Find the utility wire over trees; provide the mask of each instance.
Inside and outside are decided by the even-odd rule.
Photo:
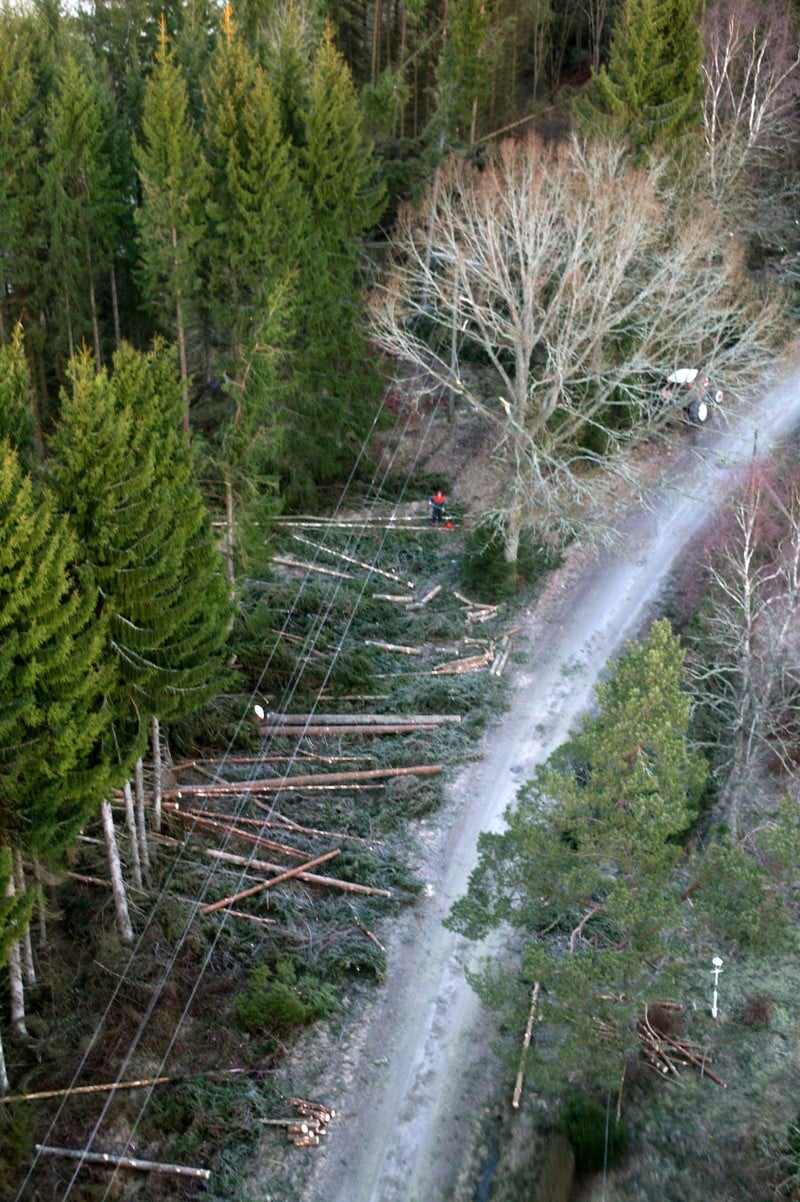
[[[493,514],[504,535],[506,561],[515,563],[521,530],[534,527],[539,538],[575,532],[585,511],[595,509],[602,478],[585,470],[594,463],[613,473],[627,470],[621,446],[659,424],[659,380],[680,365],[699,364],[731,386],[757,376],[769,362],[781,323],[777,307],[762,301],[748,284],[739,255],[710,204],[685,212],[671,189],[667,165],[657,160],[635,169],[619,146],[608,143],[547,146],[534,135],[502,143],[482,168],[452,155],[418,206],[405,205],[393,231],[388,268],[371,304],[373,338],[410,380],[447,389],[487,415],[494,427],[498,454],[508,469],[506,490]]]
[[[660,619],[641,643],[630,643],[597,690],[598,707],[521,789],[502,833],[481,833],[478,862],[465,895],[454,904],[446,925],[474,940],[508,926],[521,937],[521,971],[486,962],[471,980],[484,1002],[513,1016],[508,1029],[523,1030],[531,983],[541,982],[538,1013],[546,1033],[538,1054],[538,1079],[551,1071],[559,1084],[567,1078],[603,1088],[621,1088],[629,1056],[639,1051],[638,1025],[647,1004],[670,1000],[679,988],[692,938],[709,936],[705,921],[712,922],[716,940],[730,933],[742,943],[763,947],[788,929],[785,886],[794,876],[790,855],[797,845],[797,820],[788,810],[748,847],[712,847],[693,857],[684,847],[696,822],[707,773],[705,761],[692,745],[684,653],[668,622]]]

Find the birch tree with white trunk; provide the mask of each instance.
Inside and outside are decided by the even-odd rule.
[[[372,336],[380,348],[395,360],[399,376],[421,388],[442,387],[483,413],[494,425],[497,454],[507,469],[505,492],[492,516],[503,532],[507,562],[515,562],[522,529],[535,526],[540,538],[575,533],[588,513],[597,532],[597,501],[607,474],[629,469],[621,448],[659,425],[659,381],[676,368],[698,363],[730,387],[752,377],[769,363],[780,320],[777,308],[753,295],[737,251],[712,205],[695,203],[690,213],[681,207],[666,164],[654,159],[645,167],[633,167],[622,148],[612,143],[547,145],[534,135],[502,142],[482,167],[452,155],[417,208],[409,204],[399,212],[385,277],[371,298]]]
[[[693,691],[722,735],[715,752],[720,783],[718,814],[734,831],[744,822],[743,806],[755,798],[770,762],[778,765],[784,776],[797,778],[797,698],[800,686],[800,493],[797,488],[784,500],[763,468],[754,466],[739,496],[731,503],[730,526],[717,551],[709,553],[706,567],[709,596],[700,613],[699,632],[691,660]]]
[[[715,202],[729,209],[753,208],[757,203],[759,179],[765,172],[772,177],[792,160],[800,145],[800,133],[797,122],[797,105],[800,94],[800,45],[796,12],[783,0],[718,0],[707,8],[704,25],[705,56],[702,67],[704,85],[703,124],[705,163],[710,191]],[[774,189],[770,190],[770,210],[774,213]]]

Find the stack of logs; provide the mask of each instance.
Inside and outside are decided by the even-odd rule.
[[[296,1147],[314,1147],[319,1145],[321,1136],[325,1134],[327,1126],[335,1115],[335,1111],[321,1104],[297,1097],[289,1096],[288,1100],[298,1113],[297,1118],[282,1120],[263,1120],[269,1124],[285,1126],[289,1143]]]

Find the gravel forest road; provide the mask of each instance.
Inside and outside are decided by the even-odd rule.
[[[348,1072],[325,1095],[338,1111],[324,1150],[317,1149],[304,1202],[466,1202],[476,1197],[476,1146],[496,1075],[488,1050],[490,1023],[465,979],[464,966],[477,949],[441,926],[452,902],[463,893],[474,862],[479,831],[500,828],[504,811],[530,773],[564,738],[593,697],[593,688],[607,660],[655,614],[655,603],[682,548],[714,510],[757,444],[760,453],[800,427],[800,372],[766,394],[742,420],[717,422],[690,436],[670,465],[669,476],[624,522],[618,550],[582,559],[564,576],[557,576],[539,604],[523,617],[524,664],[517,656],[508,711],[485,732],[479,760],[465,769],[450,789],[446,811],[422,826],[429,886],[418,904],[398,921],[388,938],[388,978],[342,1054]]]

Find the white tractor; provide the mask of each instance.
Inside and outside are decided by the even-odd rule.
[[[686,420],[693,425],[703,425],[710,419],[714,406],[720,406],[723,399],[723,391],[715,387],[707,376],[700,376],[698,368],[682,368],[674,371],[666,377],[666,384],[660,395],[672,404],[678,403]]]

